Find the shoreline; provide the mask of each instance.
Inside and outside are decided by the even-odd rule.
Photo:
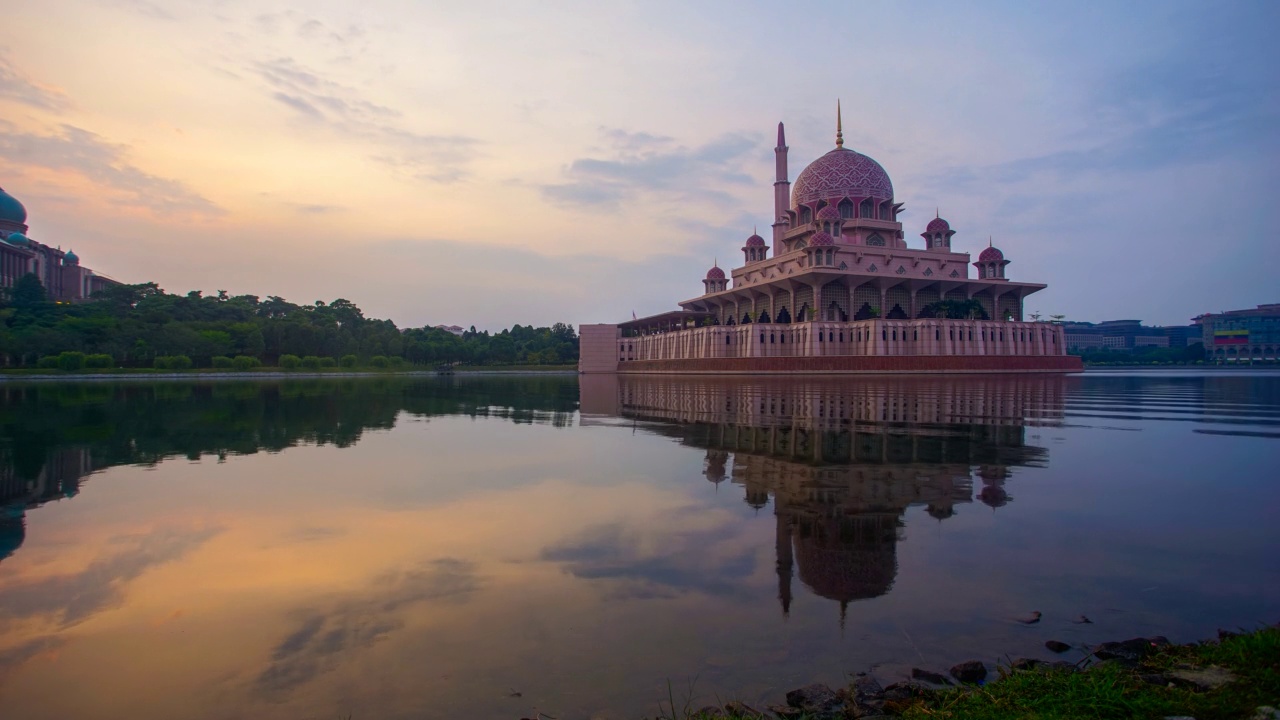
[[[578,375],[577,369],[483,369],[477,368],[444,373],[428,370],[382,371],[295,371],[291,370],[257,371],[216,370],[184,372],[141,372],[131,373],[109,372],[105,373],[19,374],[0,373],[0,384],[15,382],[149,381],[258,380],[331,379],[414,377],[492,376],[497,375],[515,376],[522,375],[551,376]]]
[[[691,699],[678,709],[674,695],[667,698],[656,720],[839,720],[845,718],[963,719],[992,720],[1007,718],[1055,720],[1082,717],[1112,718],[1153,717],[1169,720],[1280,720],[1280,627],[1279,623],[1241,632],[1219,631],[1216,639],[1174,645],[1162,636],[1132,638],[1089,646],[1073,646],[1051,640],[1044,645],[1057,656],[1074,649],[1084,654],[1077,662],[1019,658],[991,668],[976,659],[953,666],[947,675],[913,667],[910,678],[883,686],[870,673],[850,673],[848,686],[837,689],[818,683],[786,692],[785,703],[759,708],[735,701],[693,710]]]

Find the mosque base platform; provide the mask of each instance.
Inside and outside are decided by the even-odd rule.
[[[628,361],[618,364],[616,372],[622,374],[714,374],[718,375],[795,374],[925,374],[976,373],[1075,373],[1083,371],[1082,359],[1076,356],[822,356],[807,357],[708,358]]]

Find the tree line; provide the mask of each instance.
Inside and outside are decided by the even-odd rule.
[[[472,328],[460,335],[429,327],[402,330],[389,320],[366,318],[360,308],[347,299],[298,305],[277,296],[231,295],[222,290],[211,296],[195,290],[184,295],[167,293],[154,283],[110,286],[84,302],[62,303],[50,301],[37,277],[28,273],[0,297],[0,364],[10,367],[63,367],[68,370],[86,366],[183,368],[188,367],[221,367],[246,369],[258,365],[296,367],[431,365],[459,363],[476,364],[564,364],[578,361],[578,339],[573,327],[559,322],[550,327],[515,326],[494,334]]]

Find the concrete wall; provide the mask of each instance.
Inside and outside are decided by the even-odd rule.
[[[618,343],[619,333],[617,324],[592,324],[579,327],[580,350],[579,373],[612,373],[618,370]]]

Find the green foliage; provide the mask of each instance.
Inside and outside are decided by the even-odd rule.
[[[184,370],[192,368],[194,364],[191,358],[185,355],[172,355],[170,356],[159,356],[154,359],[154,367],[158,369],[177,370]]]
[[[241,355],[263,358],[299,357],[338,358],[344,367],[358,367],[358,358],[385,357],[390,368],[396,362],[430,366],[443,363],[490,364],[526,364],[537,361],[576,362],[579,341],[573,328],[562,323],[540,328],[518,325],[494,334],[469,330],[461,335],[426,327],[401,331],[393,322],[365,317],[359,307],[345,299],[299,305],[273,295],[264,299],[250,295],[231,296],[224,292],[205,297],[199,290],[182,295],[165,293],[154,283],[111,286],[95,294],[91,302],[68,304],[47,303],[42,284],[32,275],[17,280],[7,298],[0,298],[0,349],[11,367],[70,350],[111,356],[120,368],[156,366],[156,359],[185,355],[201,367],[213,366],[213,358]]]
[[[10,291],[11,304],[17,308],[31,308],[47,301],[47,295],[45,289],[38,276],[33,273],[26,273],[16,280]]]
[[[290,354],[280,355],[278,362],[279,367],[283,369],[296,369],[301,365],[302,361],[297,355]]]
[[[229,369],[233,368],[233,362],[232,358],[225,356],[215,356],[211,358],[211,367],[218,369]]]
[[[974,299],[966,300],[943,300],[927,305],[920,311],[919,316],[926,318],[938,318],[962,320],[989,320],[989,315],[978,300]]]
[[[1166,365],[1202,363],[1205,359],[1204,345],[1199,342],[1185,347],[1162,348],[1158,347],[1143,347],[1130,350],[1111,350],[1091,349],[1077,352],[1085,363],[1091,365]]]
[[[57,357],[57,365],[59,369],[66,371],[77,371],[83,369],[85,365],[85,354],[77,351],[65,351]]]
[[[337,363],[334,358],[330,357],[322,357],[319,361],[319,366],[323,368],[331,368],[336,367]]]
[[[37,363],[37,367],[40,369],[57,369],[59,366],[59,356],[53,355],[40,357]]]
[[[99,353],[86,356],[85,361],[85,367],[95,369],[109,369],[114,367],[114,360],[111,355]]]
[[[309,369],[318,369],[320,366],[320,358],[313,355],[309,355],[302,358],[301,363],[302,367]]]
[[[262,362],[256,357],[245,355],[238,355],[232,361],[234,370],[241,371],[246,371],[262,367]]]
[[[389,362],[387,356],[377,355],[370,358],[369,365],[372,367],[381,369],[389,367]]]

